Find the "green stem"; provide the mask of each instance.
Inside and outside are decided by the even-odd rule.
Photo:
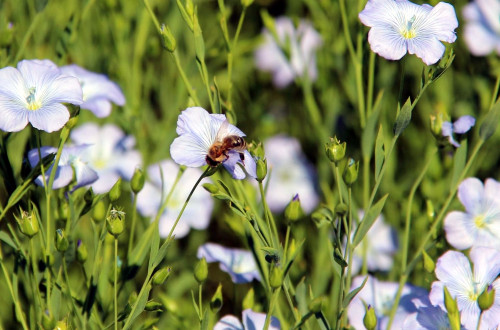
[[[202,283],[200,283],[199,286],[198,300],[199,308],[199,316],[200,326],[203,320],[203,312],[202,295]]]
[[[264,215],[267,223],[268,229],[268,231],[271,236],[272,243],[274,248],[278,248],[278,238],[279,240],[277,229],[271,212],[267,204],[267,203],[263,186],[262,181],[259,181],[259,188],[261,196],[261,200],[263,205],[264,211]]]
[[[198,98],[195,90],[192,86],[187,77],[180,63],[180,61],[176,51],[173,51],[175,52],[170,53],[171,55],[174,59],[176,66],[183,81],[187,89],[189,95],[198,106],[202,105]]]
[[[495,87],[494,87],[490,104],[488,110],[492,108],[495,103],[497,99],[498,93],[500,86],[500,75],[498,75],[496,79]]]
[[[157,31],[157,32],[161,34],[161,27],[158,20],[151,7],[148,0],[143,0],[143,2],[147,10],[150,15],[151,19],[152,19],[154,24]]]
[[[25,316],[21,307],[19,299],[15,295],[13,287],[9,277],[9,273],[4,265],[2,256],[0,254],[0,265],[1,267],[6,280],[6,283],[10,293],[13,302],[15,307],[17,317],[18,317],[20,322],[22,326],[25,330],[29,329],[25,319]]]
[[[267,313],[266,316],[265,323],[263,329],[266,330],[269,328],[270,323],[274,306],[277,302],[278,296],[279,298],[279,293],[281,289],[281,287],[280,287],[276,289],[275,289],[272,295],[269,308]]]
[[[232,74],[232,70],[234,63],[234,58],[233,53],[237,43],[241,30],[245,16],[247,8],[248,7],[244,6],[238,22],[238,24],[233,41],[231,46],[231,50],[228,53],[228,73],[229,81],[227,101],[227,105],[229,109],[232,109],[232,91],[233,83]]]
[[[348,266],[347,271],[347,275],[345,279],[344,291],[342,300],[348,295],[351,285],[352,262],[353,258],[352,234],[352,190],[350,186],[348,189],[348,217],[347,232],[346,236],[347,238],[347,248],[346,246],[347,254]],[[341,324],[344,325],[346,324],[345,318],[346,314],[343,310],[342,313]]]
[[[322,140],[327,140],[328,135],[323,125],[321,112],[318,106],[313,94],[312,85],[307,76],[305,74],[302,80],[301,85],[305,100],[306,105],[306,109],[308,110],[309,117],[312,121],[313,126],[318,133],[318,137]]]
[[[65,280],[68,298],[71,302],[71,306],[73,311],[73,314],[77,316],[78,320],[81,322],[80,326],[84,325],[83,324],[83,321],[81,317],[81,314],[79,313],[78,312],[73,296],[71,292],[71,287],[67,270],[66,259],[64,253],[62,253],[62,263],[64,279]]]
[[[132,220],[130,236],[129,240],[127,256],[129,257],[131,255],[134,238],[135,234],[135,230],[137,218],[137,194],[134,193],[133,199],[133,203]]]
[[[374,91],[375,61],[376,55],[374,52],[370,52],[369,55],[368,77],[367,98],[367,116],[370,116],[373,108],[373,95]]]
[[[336,183],[338,189],[339,199],[340,203],[343,203],[343,200],[341,188],[341,179],[338,166],[336,165],[334,165],[335,172],[334,170]]]
[[[116,236],[115,235],[114,242],[114,326],[115,330],[119,329],[118,328],[118,311],[117,292],[117,287],[118,267],[117,263],[118,251],[118,240]]]

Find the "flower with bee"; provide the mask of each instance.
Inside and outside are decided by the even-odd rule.
[[[191,107],[184,110],[180,115],[177,122],[177,132],[179,135],[173,142],[170,148],[171,157],[177,164],[192,167],[199,167],[205,165],[209,165],[213,167],[222,164],[231,175],[236,179],[244,179],[247,174],[255,178],[256,176],[256,162],[246,148],[246,143],[244,139],[245,134],[235,126],[228,122],[225,115],[221,114],[210,114],[204,109],[200,107]]]

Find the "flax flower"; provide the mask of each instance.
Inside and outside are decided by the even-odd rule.
[[[473,55],[480,56],[484,56],[494,51],[500,55],[500,0],[475,0],[466,5],[463,10],[463,16],[467,22],[465,26],[464,37],[470,51]]]
[[[169,194],[174,184],[177,175],[179,171],[179,166],[170,160],[165,160],[159,163],[149,166],[147,170],[149,179],[145,184],[143,188],[138,195],[137,206],[140,213],[144,216],[154,218],[159,210],[163,202],[162,197],[165,199]],[[176,238],[181,238],[187,235],[191,228],[200,230],[208,228],[213,207],[213,201],[209,193],[203,189],[196,189],[173,233]],[[164,238],[167,237],[189,194],[195,183],[202,173],[199,169],[193,168],[188,168],[184,172],[172,193],[162,214],[160,214],[159,229],[160,236]],[[201,183],[211,182],[208,178],[204,178]]]
[[[82,90],[77,79],[63,74],[51,60],[24,60],[17,63],[17,68],[7,67],[0,70],[0,129],[4,131],[13,132],[22,130],[29,122],[35,128],[48,132],[56,131],[62,128],[69,119],[70,114],[67,108],[62,103],[69,103],[77,105],[83,103]]]
[[[448,121],[443,122],[442,127],[442,134],[444,137],[448,137],[450,144],[458,148],[460,145],[454,138],[454,134],[463,134],[469,131],[475,124],[475,118],[466,114],[465,116],[462,116],[452,123]]]
[[[227,315],[220,319],[215,325],[213,329],[216,330],[252,330],[263,329],[265,324],[266,314],[262,313],[255,312],[251,309],[247,309],[242,312],[243,325],[238,318],[232,315]],[[277,330],[281,329],[280,323],[278,319],[272,316],[269,326],[269,330]]]
[[[111,112],[112,107],[111,102],[112,102],[122,107],[125,103],[125,98],[119,86],[113,82],[105,75],[92,72],[84,69],[74,64],[60,67],[63,73],[77,78],[80,82],[83,93],[83,103],[81,104],[81,108],[91,110],[98,118],[107,117]]]
[[[278,40],[265,28],[263,32],[265,42],[255,51],[255,61],[258,68],[263,71],[268,71],[272,73],[274,85],[279,88],[283,88],[293,82],[295,78],[307,75],[310,81],[315,81],[317,77],[316,58],[316,50],[322,45],[322,41],[321,37],[311,24],[305,21],[301,20],[297,28],[295,28],[294,23],[287,17],[280,17],[275,19],[275,27]]]
[[[190,167],[200,167],[208,164],[207,158],[209,149],[216,142],[220,143],[225,137],[232,136],[244,137],[246,135],[235,126],[227,123],[225,115],[221,114],[210,114],[204,109],[200,107],[190,107],[183,111],[178,118],[176,131],[179,135],[173,142],[170,147],[171,158],[178,164]],[[246,173],[255,178],[256,176],[256,165],[255,161],[249,152],[245,150],[241,152],[233,150],[226,151],[227,158],[221,162],[228,172],[236,179],[245,179]]]
[[[495,289],[495,296],[493,305],[488,309],[482,312],[481,321],[481,329],[497,329],[500,325],[500,279],[496,279],[500,271],[500,252],[496,249],[481,247],[473,248],[469,254],[470,260],[461,252],[453,251],[449,251],[439,258],[436,264],[435,274],[438,280],[433,283],[429,297],[433,305],[438,306],[444,309],[444,296],[443,291],[446,286],[451,296],[457,300],[457,306],[461,316],[461,321],[466,329],[476,329],[479,317],[481,313],[477,300],[480,294],[490,285]],[[471,269],[471,261],[473,265]]]
[[[260,280],[260,277],[255,260],[251,252],[245,250],[233,248],[227,248],[214,243],[207,243],[199,247],[197,254],[197,258],[205,258],[207,262],[220,262],[220,269],[228,273],[234,283],[244,283],[251,282],[253,279]]]
[[[421,58],[425,64],[431,65],[437,62],[444,55],[445,47],[442,42],[452,43],[457,39],[454,31],[458,26],[458,20],[453,6],[444,2],[440,2],[434,7],[427,5],[418,5],[406,0],[368,0],[364,9],[358,16],[364,25],[371,27],[368,38],[372,51],[389,60],[399,60],[407,53],[414,54]]]
[[[500,183],[493,179],[487,179],[484,184],[476,178],[468,178],[460,183],[458,190],[458,197],[465,209],[465,212],[457,211],[453,211],[447,214],[444,220],[444,228],[448,243],[457,249],[463,250],[475,246],[485,246],[489,247],[500,248]]]

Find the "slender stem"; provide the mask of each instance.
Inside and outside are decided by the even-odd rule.
[[[196,91],[192,86],[187,77],[183,69],[176,51],[170,53],[171,55],[174,59],[176,66],[183,81],[187,89],[189,95],[197,105],[201,105],[201,103],[198,98],[196,92]]]
[[[198,300],[199,308],[199,317],[200,325],[203,320],[203,314],[202,293],[202,283],[200,283],[199,286]]]
[[[241,30],[245,16],[247,8],[248,7],[244,6],[238,22],[238,24],[233,41],[231,46],[231,50],[228,53],[227,59],[228,61],[228,72],[229,82],[228,89],[227,104],[228,108],[232,109],[232,89],[233,85],[232,74],[232,70],[234,63],[234,58],[233,53],[237,43]]]
[[[500,86],[500,75],[498,75],[496,79],[495,87],[494,87],[490,104],[488,110],[492,108],[497,99],[498,93]]]
[[[369,199],[370,191],[369,193],[370,179],[370,158],[368,157],[363,157],[363,166],[362,164],[363,172],[363,206],[365,210],[367,210]]]
[[[115,235],[114,242],[114,326],[115,330],[119,329],[118,328],[118,311],[117,292],[117,287],[118,267],[117,263],[118,253],[118,240],[116,236]]]
[[[280,286],[279,288],[275,289],[272,295],[269,308],[267,313],[266,316],[265,323],[263,329],[266,330],[269,328],[270,323],[274,306],[277,302],[281,288]]]
[[[367,98],[367,116],[370,116],[373,109],[373,101],[375,70],[375,61],[376,55],[374,52],[370,52],[369,55],[368,76]]]
[[[326,139],[328,135],[323,125],[321,112],[315,99],[313,94],[312,85],[306,74],[302,80],[301,85],[305,100],[306,108],[308,111],[309,116],[315,129],[318,133],[318,137],[322,140]]]
[[[347,233],[346,238],[347,236],[347,248],[346,246],[348,264],[347,271],[347,275],[345,278],[345,282],[343,298],[345,298],[348,294],[350,289],[351,283],[352,263],[353,257],[352,234],[351,236],[352,230],[352,190],[350,186],[348,189],[348,216]],[[342,319],[341,324],[344,325],[345,321],[346,313],[342,311]]]
[[[73,311],[73,314],[77,316],[78,320],[83,324],[83,320],[81,319],[81,315],[78,311],[75,304],[73,296],[71,292],[71,287],[67,270],[66,259],[64,253],[62,253],[62,259],[63,275],[66,285],[67,292],[68,298],[71,302],[71,306]]]
[[[156,28],[158,33],[161,33],[161,27],[158,20],[151,7],[148,0],[143,0],[143,2]]]
[[[481,325],[483,314],[484,314],[482,310],[479,317],[476,329],[479,330],[482,328],[480,327]]]
[[[269,234],[270,232],[272,243],[273,241],[273,247],[277,248],[278,244],[278,235],[276,226],[273,218],[267,203],[263,186],[262,181],[259,181],[259,188],[261,196],[261,200],[263,205],[264,211],[264,215],[267,223]]]
[[[38,283],[38,278],[37,276],[39,272],[38,266],[36,258],[36,251],[34,247],[34,244],[33,239],[30,239],[30,248],[31,266],[33,273],[32,272],[33,286],[32,284],[33,289],[34,301],[36,298],[37,302],[37,303],[34,304],[35,309],[35,313],[37,316],[37,320],[38,318],[38,309],[42,306],[43,302],[43,300],[40,293]]]
[[[35,14],[35,16],[31,21],[31,23],[27,31],[24,36],[20,46],[14,58],[13,63],[17,63],[21,58],[28,43],[33,33],[36,29],[38,26],[38,24],[42,17],[44,13],[44,10],[41,11]],[[50,5],[49,4],[48,2],[46,6]],[[9,60],[6,62],[10,62],[10,58]]]
[[[127,256],[129,257],[131,255],[134,238],[135,232],[136,223],[137,219],[137,194],[134,193],[133,200],[133,205],[132,220],[130,236],[129,240]]]
[[[343,203],[343,198],[341,190],[341,183],[339,169],[337,165],[334,165],[335,171],[334,170],[336,183],[338,189],[339,199],[340,203]]]
[[[9,277],[9,273],[6,268],[3,262],[3,258],[0,258],[0,265],[1,267],[6,280],[7,286],[8,288],[14,304],[16,312],[16,314],[20,321],[22,326],[25,330],[29,329],[25,319],[25,315],[20,305],[20,302],[15,295],[12,283]]]

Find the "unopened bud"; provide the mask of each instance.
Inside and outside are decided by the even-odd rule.
[[[348,206],[344,203],[339,203],[335,208],[335,213],[340,217],[341,217],[347,214],[348,210]]]
[[[22,233],[31,239],[33,237],[38,233],[39,229],[38,220],[37,220],[35,212],[31,212],[31,214],[25,211],[21,210],[21,216],[19,217],[15,217],[17,221],[19,229]]]
[[[67,330],[68,328],[68,324],[67,319],[63,319],[63,320],[58,321],[53,329],[56,330]]]
[[[288,247],[287,252],[287,262],[291,260],[293,257],[296,251],[296,244],[295,239],[292,238]]]
[[[47,313],[42,313],[42,325],[43,329],[54,329],[56,325],[56,322],[53,317],[49,316],[47,311]]]
[[[315,298],[309,302],[308,307],[309,310],[314,313],[317,313],[321,312],[322,309],[324,304],[325,298],[326,297],[317,297]]]
[[[193,1],[191,0],[186,0],[186,2],[185,6],[187,14],[191,17],[192,15],[193,17],[194,12],[194,8]]]
[[[213,313],[217,313],[221,308],[223,303],[222,288],[222,284],[219,284],[215,293],[212,297],[210,303],[210,307]]]
[[[80,240],[78,240],[76,250],[76,255],[77,259],[80,263],[84,263],[87,259],[88,255],[88,252],[85,244]]]
[[[210,183],[205,183],[201,186],[203,186],[203,188],[211,194],[215,194],[219,192],[219,187],[217,185]]]
[[[435,268],[435,263],[429,255],[424,251],[423,252],[423,262],[424,268],[427,272],[432,273],[434,272]]]
[[[154,312],[163,311],[164,309],[163,303],[162,305],[161,303],[151,300],[147,302],[144,308],[145,311]]]
[[[493,304],[494,304],[495,298],[495,289],[490,283],[485,289],[478,298],[477,303],[478,301],[479,308],[483,311],[490,309]]]
[[[56,232],[55,239],[56,245],[56,249],[60,252],[65,252],[68,248],[69,246],[69,242],[65,234],[65,233],[64,229],[57,229]]]
[[[196,280],[200,285],[202,283],[207,279],[208,275],[208,268],[207,263],[205,258],[203,257],[204,258],[200,259],[195,268],[194,275],[194,276]]]
[[[426,200],[426,215],[429,222],[432,223],[434,220],[435,216],[435,212],[433,204],[431,200]]]
[[[121,211],[114,209],[112,209],[109,216],[107,217],[106,222],[108,232],[116,238],[123,232],[124,228],[125,213]]]
[[[258,158],[256,164],[257,181],[262,182],[265,178],[267,174],[267,159]]]
[[[131,180],[131,190],[136,194],[140,192],[143,188],[145,183],[145,176],[143,171],[141,168],[137,167],[135,170]]]
[[[372,330],[376,328],[377,324],[377,318],[374,309],[371,305],[368,305],[366,309],[365,315],[363,319],[363,323],[367,330]]]
[[[461,328],[460,318],[460,314],[458,310],[457,303],[456,299],[453,299],[447,288],[448,287],[444,287],[444,299],[445,305],[447,312],[451,330],[460,330]]]
[[[325,146],[325,150],[326,154],[330,161],[336,164],[340,161],[345,157],[346,149],[346,142],[340,143],[340,142],[335,136],[334,138],[330,138],[330,142],[326,143]]]
[[[355,159],[350,158],[346,166],[343,177],[344,181],[345,182],[347,186],[351,186],[353,183],[357,181],[359,168],[359,161],[357,162],[353,160]]]
[[[160,32],[161,36],[161,41],[163,48],[172,53],[175,51],[176,47],[176,40],[171,32],[171,30],[164,24],[162,24]]]
[[[152,281],[153,285],[162,285],[167,280],[171,273],[172,269],[170,266],[167,266],[157,271],[154,275]]]
[[[275,289],[280,288],[283,282],[283,274],[282,270],[278,267],[273,267],[271,271],[269,282],[272,289]]]
[[[95,205],[92,212],[92,219],[94,219],[94,221],[99,222],[103,221],[105,219],[107,210],[106,211],[106,206],[103,200],[101,198]]]
[[[254,1],[255,0],[241,0],[241,3],[244,8],[245,6],[245,8],[250,6]]]
[[[287,206],[285,209],[284,216],[285,214],[285,219],[291,222],[298,220],[303,216],[303,212],[300,203],[300,199],[298,194],[296,194],[291,201]]]
[[[108,195],[111,202],[115,202],[116,201],[120,198],[121,194],[121,188],[122,178],[120,177],[113,186],[109,192],[109,194]]]
[[[255,303],[255,292],[253,288],[250,288],[249,290],[243,299],[242,304],[243,311],[244,310],[253,308]]]

